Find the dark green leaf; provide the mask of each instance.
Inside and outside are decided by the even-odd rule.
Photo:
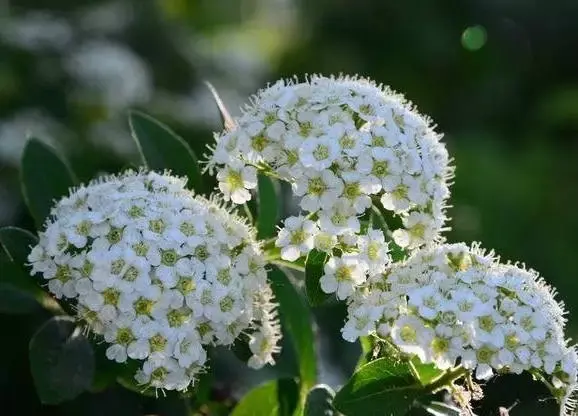
[[[36,245],[38,241],[36,237],[31,233],[25,230],[15,227],[5,227],[0,229],[0,245],[8,256],[10,260],[21,266],[27,263],[27,259],[32,247]]]
[[[137,144],[138,149],[141,155],[142,161],[149,169],[158,171],[169,170],[176,175],[188,178],[188,187],[199,192],[203,190],[203,184],[197,159],[194,153],[190,147],[185,141],[166,126],[148,115],[135,111],[130,114],[129,119],[132,135]]]
[[[268,177],[263,175],[258,175],[258,198],[259,198],[257,226],[258,230],[258,237],[261,239],[269,238],[276,234],[276,228],[278,212],[278,200],[272,180]]]
[[[0,282],[0,313],[11,314],[27,314],[35,312],[40,309],[38,304],[32,295],[19,289],[8,283],[4,283]]]
[[[297,402],[297,387],[294,381],[288,379],[270,381],[255,388],[247,393],[240,401],[234,409],[230,416],[288,416],[292,414]]]
[[[462,415],[461,409],[455,406],[440,402],[433,401],[429,403],[422,406],[425,410],[432,415],[437,416],[458,416]]]
[[[3,295],[8,296],[14,295],[14,290],[20,292],[20,297],[25,296],[32,297],[45,309],[56,315],[61,315],[65,313],[62,308],[56,300],[38,286],[26,270],[11,260],[6,252],[0,252],[0,282],[13,290]],[[3,304],[4,312],[8,312],[7,308],[14,304],[17,300]],[[12,313],[21,313],[22,309],[18,307],[12,310]]]
[[[157,397],[156,390],[153,388],[141,385],[135,380],[134,376],[137,370],[141,367],[142,363],[136,360],[129,359],[121,368],[116,380],[122,387],[133,392],[141,394],[148,397]]]
[[[309,389],[315,384],[317,374],[311,313],[303,298],[295,288],[283,271],[274,266],[269,273],[269,279],[276,298],[280,305],[280,315],[285,328],[290,335],[298,357],[299,362],[301,382]]]
[[[333,404],[337,410],[347,415],[382,416],[403,416],[412,405],[415,399],[424,393],[422,386],[416,382],[407,363],[399,362],[395,363],[386,358],[381,358],[365,365],[356,371],[344,387],[337,393]]]
[[[279,406],[279,414],[285,416],[289,416],[293,415],[296,408],[297,408],[299,397],[299,387],[297,383],[294,379],[284,378],[277,381],[277,399]]]
[[[154,388],[142,386],[138,384],[134,378],[134,374],[130,375],[125,375],[117,377],[116,381],[123,387],[128,390],[145,396],[150,397],[156,398],[157,396],[156,390]]]
[[[336,414],[333,408],[332,403],[335,393],[328,385],[316,385],[308,394],[305,406],[304,416],[332,416]]]
[[[74,186],[76,181],[71,171],[67,165],[57,154],[54,149],[42,142],[36,139],[32,139],[27,142],[24,150],[22,159],[21,176],[23,195],[32,216],[38,228],[41,227],[48,216],[55,200],[59,199],[64,196],[68,195],[70,188]]]
[[[94,373],[94,356],[92,348],[88,341],[82,334],[82,329],[76,326],[75,320],[71,317],[55,317],[48,321],[36,332],[31,340],[29,348],[29,354],[31,369],[37,392],[41,401],[46,404],[57,404],[74,398],[89,388],[92,382]]]
[[[318,306],[325,302],[330,296],[330,295],[322,291],[319,282],[324,273],[324,266],[328,259],[327,253],[313,249],[308,255],[306,261],[305,270],[306,278],[305,282],[306,292],[309,303],[313,306]]]
[[[248,335],[242,332],[241,334],[235,341],[232,347],[232,350],[236,357],[243,362],[247,362],[253,354],[250,349],[249,344],[250,339]]]

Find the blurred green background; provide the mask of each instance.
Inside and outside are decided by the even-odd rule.
[[[220,126],[219,115],[202,80],[213,82],[233,115],[252,92],[277,78],[310,73],[364,75],[402,92],[438,124],[457,166],[452,200],[450,241],[480,241],[507,260],[518,260],[540,271],[558,289],[570,312],[570,337],[578,335],[578,281],[575,270],[578,245],[578,5],[575,0],[470,0],[424,1],[356,0],[0,0],[0,225],[14,224],[33,229],[20,194],[18,179],[19,158],[27,137],[34,136],[48,141],[65,155],[82,181],[102,172],[113,172],[137,162],[136,149],[129,135],[126,117],[129,108],[139,108],[163,120],[183,136],[200,156]],[[181,404],[169,398],[162,400],[143,399],[118,389],[82,397],[69,405],[41,408],[34,393],[27,362],[27,344],[31,333],[47,317],[39,313],[31,315],[1,315],[0,413],[4,415],[73,414],[185,414]],[[329,307],[316,311],[323,359],[321,370],[322,381],[338,386],[354,364],[358,349],[339,338],[343,308]],[[525,378],[505,378],[490,384],[479,415],[498,414],[498,406],[508,406],[521,399],[511,414],[550,414],[552,402],[540,400],[545,393]],[[225,397],[236,397],[250,385],[274,372],[240,373],[232,356],[215,363],[217,376],[212,393],[217,403]],[[290,350],[284,364],[276,371],[292,373]]]

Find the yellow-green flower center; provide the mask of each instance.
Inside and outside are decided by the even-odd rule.
[[[84,236],[88,236],[90,232],[92,226],[91,222],[87,220],[83,220],[78,224],[76,226],[76,230],[78,234]]]
[[[123,279],[131,282],[135,281],[138,277],[140,273],[139,274],[139,270],[136,267],[132,266],[130,266],[125,273],[123,277]]]
[[[388,170],[388,163],[385,161],[374,161],[372,169],[372,174],[378,178],[382,178],[388,175],[389,171]]]
[[[417,340],[417,334],[415,328],[409,325],[405,325],[401,328],[400,333],[400,337],[404,342],[411,343],[415,343]]]
[[[121,241],[123,236],[123,229],[121,228],[117,228],[113,227],[109,232],[107,235],[107,239],[110,244],[115,244]]]
[[[343,193],[346,198],[352,200],[356,199],[357,198],[361,195],[361,190],[359,184],[360,183],[349,183],[345,185]]]
[[[120,292],[117,290],[113,288],[106,288],[102,293],[104,301],[104,304],[116,306],[118,303],[120,296]]]
[[[162,234],[165,230],[167,225],[166,224],[163,219],[158,219],[154,220],[150,220],[149,223],[149,227],[150,231],[151,231],[158,234]]]
[[[489,364],[494,354],[494,351],[487,346],[483,346],[476,351],[476,356],[479,363],[488,364]]]
[[[200,245],[195,248],[195,252],[194,253],[195,257],[202,261],[206,260],[209,256],[209,254],[206,246],[202,245]]]
[[[346,266],[342,266],[338,267],[335,274],[337,282],[341,282],[351,280],[352,272],[350,267]]]
[[[221,311],[225,313],[229,312],[233,309],[234,303],[234,302],[233,298],[229,296],[225,296],[220,300],[219,304]]]
[[[179,276],[179,279],[176,286],[177,290],[178,290],[184,295],[188,294],[196,289],[196,284],[194,280],[190,277],[186,276]]]
[[[229,267],[224,269],[220,269],[217,274],[217,281],[219,281],[222,285],[227,286],[228,286],[231,281],[231,276]]]
[[[177,262],[179,258],[178,254],[177,254],[176,250],[172,249],[168,249],[170,250],[162,250],[161,255],[161,263],[166,266],[170,266],[168,267],[174,266]]]
[[[141,297],[135,301],[133,305],[135,312],[139,315],[143,315],[150,316],[155,303],[153,300],[147,299],[143,297]]]
[[[269,140],[266,136],[262,135],[258,135],[251,138],[251,144],[252,148],[258,152],[262,152],[268,145],[270,142]]]
[[[308,183],[308,194],[314,195],[318,196],[323,194],[327,189],[327,187],[325,183],[322,179],[322,178],[317,177],[315,178],[311,178]]]
[[[479,325],[483,330],[487,332],[491,332],[494,328],[496,326],[496,322],[494,321],[493,317],[489,315],[485,315],[478,318]]]
[[[58,265],[57,268],[55,278],[63,283],[65,283],[69,281],[72,277],[71,270],[70,266],[66,265]]]
[[[189,237],[195,234],[196,231],[194,225],[190,223],[186,222],[184,222],[179,226],[179,230],[186,236]]]
[[[127,328],[120,328],[117,332],[116,339],[116,343],[123,346],[127,346],[131,343],[136,340],[136,338],[132,332],[131,329]]]
[[[226,180],[226,182],[232,190],[243,188],[243,179],[241,173],[242,172],[230,170],[227,175]]]
[[[132,218],[138,218],[143,217],[145,213],[143,208],[135,205],[133,205],[128,211],[128,215]]]
[[[318,144],[314,151],[312,153],[315,160],[319,161],[327,159],[329,156],[329,150],[328,146],[322,144]]]
[[[117,275],[119,275],[122,271],[125,266],[126,262],[122,259],[117,259],[119,260],[114,260],[111,264],[111,273]]]

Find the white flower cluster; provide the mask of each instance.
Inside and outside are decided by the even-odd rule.
[[[257,368],[273,361],[272,354],[277,352],[280,333],[272,292],[267,284],[263,257],[253,229],[213,200],[202,198],[185,189],[185,180],[164,174],[128,172],[118,177],[109,177],[74,190],[54,206],[38,243],[29,256],[33,273],[40,273],[48,282],[48,289],[58,298],[75,299],[79,318],[87,322],[92,331],[102,336],[109,345],[106,354],[109,359],[124,363],[127,359],[142,360],[142,365],[134,378],[145,387],[182,390],[187,388],[206,361],[206,345],[231,345],[243,330],[251,334],[250,348],[253,354],[248,365]]]
[[[219,186],[225,197],[238,204],[244,203],[252,197],[250,191],[257,186],[256,175],[258,171],[292,183],[294,194],[300,197],[300,206],[308,215],[288,219],[277,244],[284,248],[282,257],[289,261],[308,252],[317,238],[329,244],[337,237],[360,233],[361,227],[359,217],[378,206],[400,219],[401,226],[393,232],[393,239],[400,246],[412,249],[430,241],[437,240],[445,222],[445,202],[449,195],[448,180],[452,174],[447,151],[427,119],[423,117],[400,95],[364,79],[344,77],[332,78],[314,76],[302,83],[278,82],[254,96],[251,105],[246,107],[235,128],[216,137],[217,143],[209,162],[209,168],[217,167]]]
[[[549,379],[553,387],[559,390],[559,399],[576,388],[578,358],[575,347],[568,345],[564,337],[565,318],[563,306],[554,299],[554,292],[535,272],[510,264],[501,264],[491,255],[487,255],[475,245],[471,248],[463,244],[450,244],[420,250],[404,262],[396,264],[385,273],[358,290],[351,298],[348,309],[348,320],[342,331],[346,340],[353,341],[360,336],[375,333],[398,347],[402,352],[417,356],[423,363],[434,363],[438,369],[447,369],[459,364],[474,371],[477,379],[489,379],[495,371],[518,373],[525,371],[536,371]]]

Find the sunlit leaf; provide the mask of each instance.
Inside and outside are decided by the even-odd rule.
[[[230,416],[288,416],[292,415],[297,404],[298,394],[297,384],[292,379],[282,379],[268,382],[257,387],[248,392],[240,401],[234,409]]]
[[[394,362],[387,358],[381,358],[365,365],[358,369],[343,388],[337,392],[333,403],[336,409],[346,415],[382,416],[386,415],[403,416],[412,405],[415,399],[424,393],[422,386],[415,380],[407,363],[399,362]]]

